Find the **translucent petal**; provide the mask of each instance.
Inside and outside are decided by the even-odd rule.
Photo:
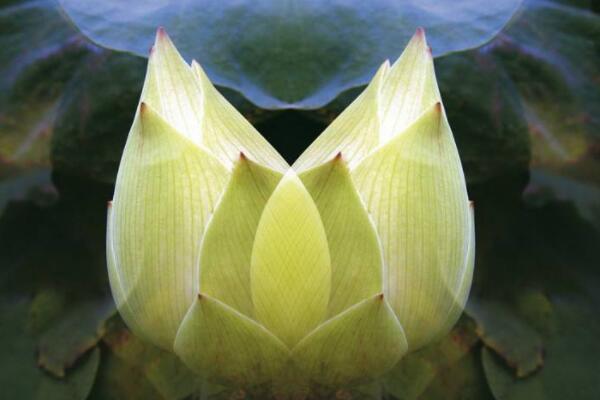
[[[251,286],[256,318],[291,348],[326,317],[331,285],[331,267],[326,235],[319,213],[310,195],[291,169],[283,178],[267,203],[259,222],[252,254],[251,267]]]
[[[391,67],[382,86],[379,105],[381,118],[380,143],[384,143],[403,131],[411,124],[424,112],[440,100],[440,96],[435,74],[431,51],[427,44],[424,31],[419,28],[399,58]]]
[[[143,102],[149,105],[179,132],[198,144],[202,142],[202,105],[203,99],[201,88],[189,66],[180,55],[168,36],[161,27],[157,32],[156,39],[149,58],[147,73],[141,98]]]
[[[328,163],[305,172],[300,177],[318,208],[327,236],[331,260],[332,274],[331,294],[328,315],[332,316],[365,299],[383,291],[382,281],[383,269],[382,253],[376,231],[363,203],[352,181],[347,165],[340,154]]]
[[[341,152],[351,167],[359,161],[379,144],[379,131],[378,100],[383,82],[389,70],[389,62],[385,61],[381,66],[368,86],[331,124],[303,153],[294,164],[293,168],[298,172],[300,172],[327,162]]]
[[[195,79],[201,87],[204,98],[203,119],[202,124],[203,144],[225,165],[232,165],[237,159],[241,152],[258,163],[277,171],[284,173],[290,167],[287,163],[275,149],[268,142],[214,87],[198,63],[192,61],[192,70]]]
[[[226,183],[228,172],[217,160],[176,131],[149,106],[142,103],[126,144],[117,179],[113,204],[111,231],[117,275],[128,305],[120,308],[124,318],[135,333],[166,349],[171,349],[178,326],[198,291],[198,272],[199,244],[209,216]]]
[[[202,375],[205,379],[243,386],[260,384],[274,379],[289,360],[289,351],[283,343],[261,325],[241,314],[232,308],[206,295],[199,295],[185,317],[176,338],[174,348],[176,353],[190,369]]]
[[[242,153],[234,167],[230,181],[208,226],[202,244],[200,259],[200,291],[227,304],[251,318],[254,313],[250,288],[250,266],[252,249],[259,220],[268,199],[283,175],[248,160]]]
[[[469,218],[470,232],[468,242],[468,247],[463,268],[458,275],[452,276],[442,275],[450,279],[446,283],[447,296],[450,298],[451,306],[446,317],[445,321],[436,337],[441,338],[449,332],[458,320],[464,310],[470,290],[473,276],[475,257],[475,235],[474,212],[473,202],[469,202],[468,206],[469,210]]]
[[[385,278],[385,292],[405,331],[411,350],[428,343],[442,329],[449,311],[453,306],[455,293],[448,293],[448,284],[462,278],[468,250],[470,226],[466,186],[459,157],[450,128],[439,102],[427,111],[403,133],[395,137],[364,160],[352,173],[357,186],[375,222],[383,248],[387,271]]]
[[[299,343],[292,351],[292,357],[299,370],[308,375],[310,379],[322,384],[334,386],[346,384],[378,377],[393,367],[406,352],[408,347],[402,327],[382,294],[378,294],[357,304],[344,312],[322,324]]]

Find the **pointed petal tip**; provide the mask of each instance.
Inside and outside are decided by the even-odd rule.
[[[379,302],[383,302],[385,295],[384,297],[384,293],[379,293],[381,294],[376,295],[376,300]]]
[[[139,106],[139,110],[141,115],[145,115],[149,110],[149,106],[144,102],[142,101]]]
[[[416,31],[415,32],[414,36],[421,39],[426,39],[425,31],[423,27],[417,27]]]
[[[475,204],[475,202],[471,200],[469,200],[469,209],[473,210],[475,206],[474,202]]]
[[[113,205],[113,201],[111,200],[110,199],[107,203],[107,208],[110,209],[111,209]]]
[[[343,158],[341,150],[340,152],[338,152],[334,158],[334,161],[341,161]]]
[[[156,36],[157,39],[168,38],[168,33],[167,35],[165,28],[162,26],[157,27]]]
[[[441,114],[442,110],[442,103],[438,101],[434,105],[434,112],[437,114]]]
[[[239,160],[242,161],[247,161],[248,159],[244,152],[242,151],[240,151],[239,156]]]
[[[197,296],[198,301],[203,301],[205,298],[205,296],[200,293],[198,293]]]

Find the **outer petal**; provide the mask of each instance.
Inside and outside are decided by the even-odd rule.
[[[262,326],[215,299],[200,294],[183,320],[175,342],[175,351],[188,367],[210,380],[246,386],[259,384],[274,379],[289,360],[289,351],[283,343]]]
[[[135,333],[166,349],[171,349],[178,326],[197,293],[199,245],[208,218],[225,184],[228,174],[223,166],[214,158],[177,132],[148,106],[142,103],[126,144],[117,179],[113,207],[111,229],[115,268],[127,306],[120,308],[124,319]]]
[[[303,371],[313,380],[325,385],[341,385],[377,377],[392,368],[407,350],[408,346],[402,327],[381,293],[357,304],[343,313],[324,323],[302,340],[292,351],[292,357],[299,370]]]
[[[371,214],[374,218],[382,244],[387,265],[386,294],[406,333],[411,350],[426,344],[443,329],[446,318],[454,303],[455,294],[445,289],[458,287],[462,280],[468,249],[470,227],[466,187],[458,153],[448,124],[439,102],[425,113],[403,133],[365,159],[353,172],[353,176]]]
[[[283,178],[267,203],[259,222],[252,254],[251,267],[251,286],[256,318],[291,348],[326,317],[331,285],[331,267],[326,235],[319,213],[311,197],[293,171],[291,169]]]
[[[381,249],[375,228],[355,187],[345,162],[340,154],[324,165],[307,171],[300,176],[318,208],[327,236],[331,259],[332,275],[331,294],[328,315],[332,316],[365,299],[383,291],[382,279],[383,271],[383,262]]]
[[[381,118],[380,143],[384,143],[403,131],[411,124],[424,112],[440,100],[440,95],[436,80],[432,55],[426,41],[423,29],[419,28],[399,58],[391,68],[382,86],[379,105]]]
[[[263,167],[249,160],[242,154],[236,163],[230,180],[222,198],[207,228],[202,244],[200,259],[200,288],[201,292],[218,299],[251,318],[254,313],[250,288],[250,266],[252,249],[259,220],[268,199],[283,175]]]
[[[163,29],[159,27],[149,60],[147,73],[142,94],[142,101],[149,105],[180,133],[196,143],[200,144],[202,140],[202,122],[203,98],[200,85],[196,80],[189,66],[180,55],[175,47]]]
[[[470,232],[468,242],[468,248],[464,264],[462,269],[459,273],[459,277],[457,280],[452,276],[443,275],[449,279],[446,283],[447,296],[451,299],[451,306],[446,318],[445,322],[440,329],[437,337],[441,338],[449,332],[458,320],[462,313],[465,307],[471,287],[475,260],[475,235],[474,212],[474,207],[473,202],[469,202],[468,206],[469,212],[469,218]]]
[[[388,73],[389,62],[385,61],[381,66],[369,85],[353,103],[349,105],[309,147],[298,159],[293,166],[296,171],[300,172],[327,162],[341,151],[348,162],[352,167],[379,144],[379,131],[380,127],[378,111],[378,104],[382,83]]]
[[[276,171],[285,172],[290,166],[269,143],[215,88],[199,65],[194,61],[192,67],[194,77],[201,87],[204,98],[203,118],[202,125],[203,143],[214,155],[226,165],[232,165],[237,159],[240,152],[259,163]]]

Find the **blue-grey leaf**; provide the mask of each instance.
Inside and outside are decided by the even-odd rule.
[[[195,59],[203,66],[214,83],[238,90],[254,103],[263,108],[317,108],[331,101],[343,90],[366,83],[384,59],[396,59],[417,27],[425,27],[435,56],[475,47],[490,40],[509,20],[519,7],[521,0],[500,0],[492,2],[473,0],[400,0],[346,1],[290,0],[229,1],[217,0],[198,1],[136,0],[125,2],[117,0],[98,2],[71,0],[59,0],[66,12],[83,33],[100,45],[147,56],[157,26],[164,26],[187,60]]]

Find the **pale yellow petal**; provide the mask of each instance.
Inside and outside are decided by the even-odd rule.
[[[137,334],[166,349],[171,349],[177,328],[198,291],[198,262],[201,237],[211,213],[226,183],[228,174],[224,167],[214,158],[176,131],[149,106],[142,103],[126,144],[117,179],[113,204],[111,231],[115,263],[121,288],[126,297],[127,306],[120,309],[130,328]]]
[[[356,303],[383,291],[382,281],[383,269],[382,253],[376,231],[363,203],[355,187],[342,154],[325,164],[302,173],[300,177],[317,206],[327,235],[332,269],[332,284],[328,315],[333,316],[343,311]]]
[[[259,220],[267,201],[283,175],[249,160],[242,154],[236,163],[227,187],[209,224],[203,240],[200,258],[200,291],[217,299],[249,317],[253,316],[254,310],[250,288],[250,266],[252,249]]]
[[[419,28],[399,58],[391,67],[382,86],[379,105],[381,118],[380,137],[380,143],[384,143],[400,133],[411,124],[424,112],[440,100],[440,95],[436,80],[432,55],[426,41],[424,31]]]
[[[300,342],[292,351],[292,357],[298,369],[312,380],[327,386],[336,386],[367,381],[383,374],[393,367],[406,352],[408,347],[402,327],[381,293],[365,300],[321,325]]]
[[[161,27],[157,33],[155,43],[151,51],[141,101],[152,107],[155,111],[181,134],[198,144],[202,143],[203,98],[200,85],[195,78],[189,66],[181,56],[163,29]]]
[[[459,157],[450,128],[439,102],[425,112],[413,125],[364,160],[352,173],[353,177],[370,213],[374,219],[382,245],[387,269],[384,279],[386,296],[404,328],[411,350],[426,344],[442,330],[447,316],[454,303],[454,294],[446,290],[449,282],[456,282],[462,278],[469,245],[470,227],[466,186]]]
[[[379,142],[379,131],[380,127],[378,111],[378,100],[382,86],[389,69],[389,62],[385,61],[381,66],[368,86],[331,124],[309,147],[292,166],[298,173],[327,162],[341,152],[351,168],[377,146]]]
[[[268,168],[284,173],[289,167],[287,163],[281,156],[257,130],[222,96],[212,84],[198,63],[194,61],[192,65],[192,71],[195,79],[201,87],[203,96],[203,119],[202,123],[203,143],[218,159],[226,165],[233,165],[242,151],[248,158]]]
[[[473,202],[469,202],[468,206],[469,210],[470,233],[469,235],[467,252],[462,270],[459,271],[458,275],[451,276],[443,273],[443,277],[447,278],[446,287],[448,297],[451,305],[445,320],[436,338],[441,338],[449,332],[456,323],[461,315],[465,307],[471,287],[474,269],[475,257],[475,235],[474,212],[474,207]]]
[[[259,222],[252,254],[251,267],[251,286],[256,318],[287,345],[291,347],[320,323],[326,317],[331,285],[331,267],[326,235],[319,213],[310,195],[294,172],[290,170],[283,178],[267,203]]]
[[[289,351],[283,343],[261,325],[239,313],[234,309],[206,295],[202,294],[198,296],[182,323],[176,339],[174,348],[176,353],[188,367],[209,381],[226,383],[244,387],[252,386],[271,381],[279,375],[289,359]]]

